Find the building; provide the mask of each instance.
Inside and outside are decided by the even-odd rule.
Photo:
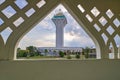
[[[59,51],[61,51],[64,52],[65,54],[76,54],[76,53],[79,53],[79,54],[83,52],[83,48],[80,47],[63,47],[63,48],[56,48],[56,47],[39,47],[38,50],[41,54],[45,55],[45,52],[47,50],[47,55],[46,56],[48,55],[48,56],[59,56]],[[56,53],[56,54],[55,53]],[[54,55],[55,54],[55,55]]]

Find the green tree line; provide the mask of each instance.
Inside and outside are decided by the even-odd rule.
[[[38,56],[39,54],[39,53],[36,47],[32,46],[28,46],[30,47],[26,47],[26,50],[23,50],[20,48],[17,49],[17,55],[18,59],[20,57],[29,57]]]

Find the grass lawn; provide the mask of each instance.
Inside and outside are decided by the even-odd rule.
[[[71,58],[68,58],[68,55],[63,56],[65,57],[61,57],[51,56],[39,56],[27,57],[21,57],[17,59],[29,59],[27,60],[31,59],[35,60],[33,59],[42,59],[46,60],[44,59],[49,60],[49,59],[52,60],[50,59],[58,60],[95,60],[97,58],[88,58],[86,59],[84,55],[80,55],[80,57],[81,58],[77,59],[75,55],[70,55]]]

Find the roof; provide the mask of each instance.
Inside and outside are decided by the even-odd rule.
[[[56,15],[52,17],[55,18],[65,18],[65,16],[63,15],[57,16],[59,15]]]

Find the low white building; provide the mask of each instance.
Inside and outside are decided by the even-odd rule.
[[[79,47],[64,47],[60,48],[54,47],[39,47],[37,48],[39,52],[43,54],[47,53],[47,55],[54,55],[52,56],[56,55],[56,57],[59,53],[59,51],[61,51],[67,54],[68,53],[69,54],[74,52],[74,53],[78,52],[76,53],[82,53],[83,52],[83,48]]]

